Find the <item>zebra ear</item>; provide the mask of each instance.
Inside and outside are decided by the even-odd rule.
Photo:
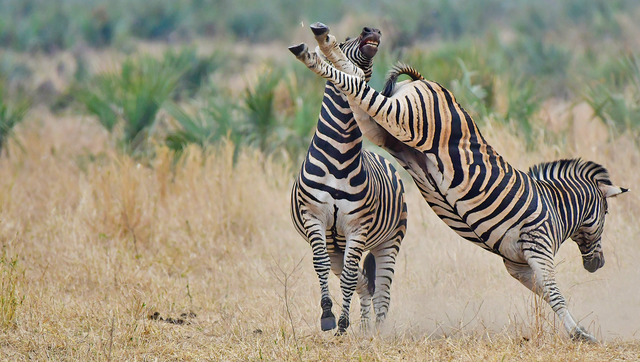
[[[604,197],[607,198],[621,194],[629,191],[629,189],[613,185],[607,185],[600,183],[598,185],[603,194]]]

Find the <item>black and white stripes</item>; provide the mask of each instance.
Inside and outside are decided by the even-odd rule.
[[[327,82],[316,131],[298,177],[293,186],[291,201],[291,211],[294,224],[300,233],[311,245],[313,252],[313,265],[320,281],[322,314],[321,327],[325,331],[336,327],[328,285],[328,276],[330,270],[340,278],[343,301],[341,314],[338,323],[339,333],[343,333],[349,325],[349,307],[353,292],[357,290],[360,297],[362,318],[366,325],[369,315],[372,298],[378,323],[385,319],[389,305],[391,283],[393,279],[395,262],[406,228],[406,208],[403,185],[398,174],[391,164],[379,155],[363,150],[362,135],[344,95],[331,83]],[[358,38],[342,43],[338,46],[357,67],[350,70],[367,78],[371,75],[372,63],[381,36],[377,29],[365,28]],[[319,23],[314,30],[318,37],[324,30]],[[363,269],[360,268],[361,256],[368,250]]]
[[[308,68],[332,82],[346,95],[359,125],[373,142],[388,150],[411,175],[425,199],[440,218],[462,237],[489,251],[502,257],[509,273],[530,289],[545,298],[573,338],[592,341],[596,339],[577,324],[555,282],[554,256],[563,241],[570,237],[579,245],[585,268],[592,273],[605,264],[600,242],[606,211],[606,199],[628,190],[612,185],[604,168],[594,163],[577,160],[564,160],[534,166],[527,174],[512,167],[483,138],[476,124],[455,99],[454,95],[438,83],[424,80],[418,72],[408,66],[400,65],[391,70],[390,79],[382,95],[370,87],[359,77],[350,75],[325,63],[314,54],[307,53],[305,44],[289,48]],[[345,58],[331,46],[335,38],[328,36],[316,39],[328,59]],[[412,80],[395,83],[400,74],[408,74]]]

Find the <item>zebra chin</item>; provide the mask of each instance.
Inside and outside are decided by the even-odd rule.
[[[600,253],[599,253],[590,258],[587,258],[583,257],[583,265],[585,269],[591,273],[593,273],[604,266],[605,262],[604,254]]]

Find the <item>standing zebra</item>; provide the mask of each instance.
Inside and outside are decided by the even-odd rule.
[[[565,239],[572,238],[580,249],[585,269],[594,272],[605,264],[601,243],[608,198],[629,190],[611,184],[607,171],[596,163],[578,160],[563,160],[534,166],[527,174],[512,167],[485,141],[473,120],[457,102],[452,93],[437,83],[425,80],[415,69],[402,65],[392,68],[383,95],[372,89],[358,76],[347,74],[325,63],[314,54],[309,54],[305,44],[290,47],[291,52],[311,70],[332,82],[347,96],[358,124],[375,143],[388,149],[411,174],[425,199],[440,218],[459,235],[485,249],[502,257],[509,273],[532,291],[543,296],[558,316],[573,340],[595,341],[594,337],[577,324],[555,282],[554,256]],[[338,49],[331,46],[335,41],[326,28],[325,36],[316,38],[328,59],[345,59]],[[409,75],[413,80],[395,83],[400,74]]]
[[[355,121],[347,100],[331,82],[327,82],[317,128],[298,177],[294,183],[291,196],[291,214],[296,229],[311,245],[313,252],[313,264],[320,283],[322,308],[321,325],[322,331],[336,328],[328,286],[329,269],[340,278],[343,301],[342,310],[338,323],[338,334],[344,333],[349,325],[349,308],[354,289],[359,293],[361,305],[361,317],[366,327],[372,298],[378,323],[385,319],[390,300],[390,289],[394,273],[396,257],[406,230],[407,211],[404,196],[404,189],[399,174],[387,160],[380,156],[362,149],[362,134]],[[356,63],[368,81],[381,35],[379,30],[365,27],[359,37],[336,45],[347,55],[350,64]],[[364,262],[364,271],[359,266],[362,255],[366,250],[370,250]],[[323,32],[323,28],[311,27],[315,31]]]

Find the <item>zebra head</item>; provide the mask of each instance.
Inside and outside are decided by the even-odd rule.
[[[584,221],[571,238],[576,242],[582,255],[583,265],[586,270],[592,273],[604,266],[605,260],[601,243],[601,237],[604,229],[605,217],[608,212],[608,208],[607,199],[629,191],[628,189],[613,185],[609,179],[607,171],[603,167],[592,162],[586,162],[586,168],[587,172],[592,174],[590,178],[595,182],[597,188],[593,186],[592,193],[595,197],[592,198],[592,204]]]
[[[378,29],[368,27],[364,27],[361,34],[356,38],[352,39],[348,38],[343,42],[339,44],[339,46],[349,60],[350,60],[364,72],[366,81],[369,81],[372,73],[373,59],[377,52],[380,43],[381,33]]]

